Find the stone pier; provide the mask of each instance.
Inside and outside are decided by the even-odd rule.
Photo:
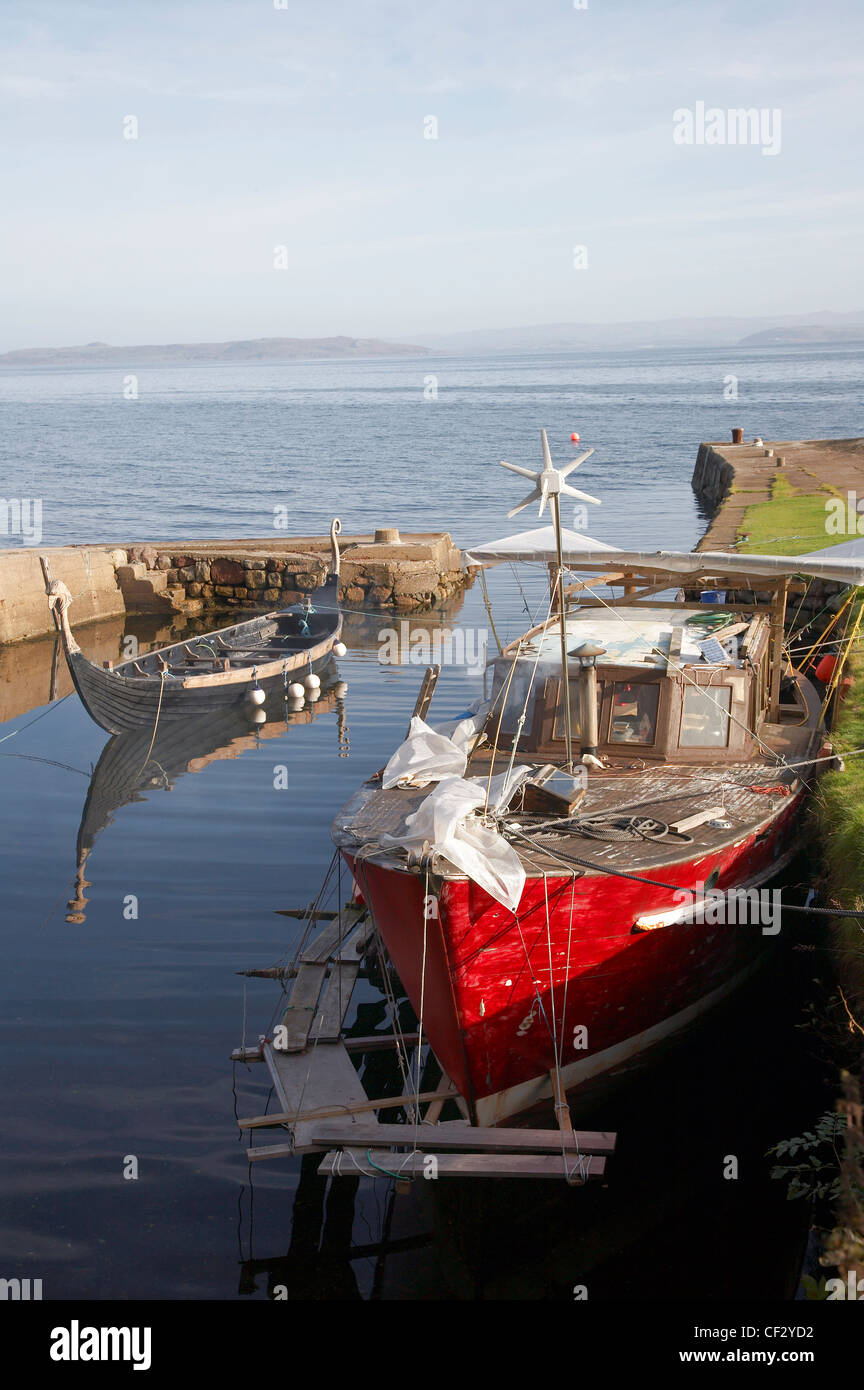
[[[0,643],[17,641],[54,631],[38,557],[49,557],[52,576],[66,582],[73,596],[72,626],[121,613],[198,616],[213,611],[215,627],[220,611],[281,608],[302,600],[322,585],[330,566],[330,537],[294,537],[278,540],[270,539],[145,542],[124,547],[82,546],[0,551]],[[401,533],[391,528],[371,534],[339,536],[341,559],[340,599],[344,606],[406,614],[424,611],[453,597],[472,582],[475,570],[463,568],[462,556],[447,533]]]
[[[762,439],[758,442],[736,443],[703,442],[699,447],[692,482],[693,488],[712,520],[697,549],[713,551],[730,550],[738,538],[745,512],[753,504],[770,500],[774,480],[782,475],[797,494],[812,494],[823,490],[838,495],[851,491],[864,499],[864,438],[817,440],[776,440]]]

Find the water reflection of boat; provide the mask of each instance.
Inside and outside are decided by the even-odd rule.
[[[203,714],[216,707],[262,703],[263,692],[273,685],[301,681],[317,683],[317,672],[338,641],[341,629],[338,595],[339,573],[338,518],[331,525],[332,569],[315,598],[196,637],[108,667],[99,667],[84,655],[73,635],[67,613],[73,597],[64,582],[51,579],[47,558],[42,560],[49,598],[62,639],[67,663],[77,691],[93,720],[112,734],[146,725],[152,730],[157,722]]]
[[[335,679],[336,669],[332,656],[322,673],[322,689],[299,699],[271,691],[263,707],[225,707],[205,716],[160,724],[154,737],[150,728],[134,729],[112,736],[106,743],[92,774],[77,837],[75,890],[67,905],[67,922],[84,923],[88,882],[84,877],[86,862],[101,831],[112,823],[115,813],[124,806],[145,799],[154,791],[171,789],[179,778],[189,773],[200,773],[213,762],[236,758],[260,746],[263,741],[280,737],[290,727],[310,723],[323,713],[336,712],[340,757],[348,754],[348,728],[344,701],[347,685]]]

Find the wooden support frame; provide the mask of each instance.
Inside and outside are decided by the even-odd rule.
[[[780,703],[780,687],[782,672],[782,658],[785,633],[785,622],[788,582],[784,580],[778,588],[776,597],[771,606],[771,678],[769,702],[769,722],[775,723],[779,721]]]

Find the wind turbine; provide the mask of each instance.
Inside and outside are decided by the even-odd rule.
[[[560,497],[564,495],[601,506],[600,500],[569,485],[565,479],[595,451],[591,448],[583,451],[560,470],[553,465],[546,430],[541,429],[543,467],[540,471],[530,470],[505,461],[500,461],[503,467],[534,482],[534,486],[530,494],[507,513],[509,519],[538,499],[540,503],[538,516],[542,515],[549,500],[556,541],[557,575],[551,590],[551,601],[558,609],[561,641],[562,685],[564,707],[566,766],[572,769],[572,724],[570,702],[566,622],[566,604],[564,595],[563,562],[560,508]]]
[[[586,449],[561,469],[555,468],[552,462],[546,429],[540,431],[544,467],[539,471],[529,469],[501,460],[501,466],[534,482],[534,487],[531,493],[507,513],[509,519],[536,500],[541,501],[538,515],[542,516],[547,500],[554,497],[556,504],[551,507],[553,515],[558,511],[557,498],[562,494],[601,506],[601,500],[572,487],[564,481],[572,472],[594,452],[593,448]]]

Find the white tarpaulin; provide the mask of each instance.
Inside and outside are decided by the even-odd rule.
[[[467,563],[492,565],[508,561],[540,561],[556,563],[557,557],[556,540],[554,527],[550,525],[479,545],[466,553]],[[594,539],[587,535],[562,527],[562,551],[565,564],[583,552],[616,552],[616,547]]]
[[[397,834],[381,835],[381,845],[397,845],[417,855],[432,847],[500,903],[515,912],[521,898],[526,876],[518,855],[494,827],[481,824],[474,813],[486,803],[486,786],[482,779],[467,781],[458,775],[443,778],[424,799],[416,811],[405,818],[404,830]]]
[[[449,776],[461,777],[465,770],[472,741],[482,727],[488,712],[488,705],[482,702],[475,702],[478,707],[465,717],[433,726],[416,716],[412,718],[407,739],[397,748],[385,768],[382,779],[382,788],[387,789],[404,780],[416,785],[422,785]]]

